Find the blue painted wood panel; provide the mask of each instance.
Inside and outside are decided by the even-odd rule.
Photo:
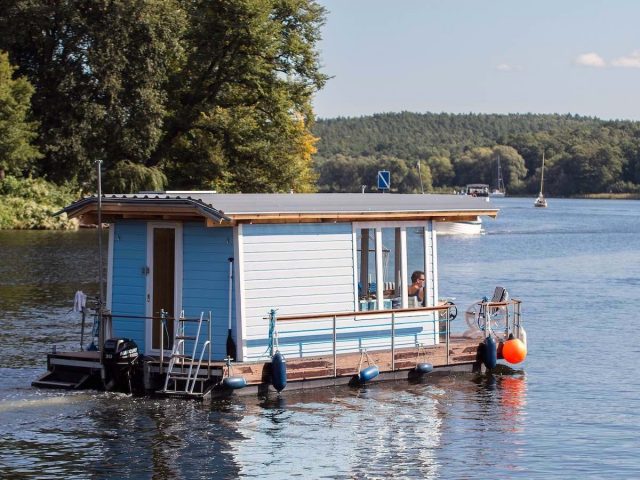
[[[146,276],[143,271],[146,266],[147,227],[146,222],[134,221],[121,221],[111,225],[114,230],[113,259],[112,290],[112,314],[119,315],[146,316]],[[145,324],[143,319],[130,319],[113,316],[113,335],[117,337],[125,337],[135,340],[141,352],[145,352]]]
[[[228,309],[229,263],[228,258],[234,256],[233,237],[233,229],[229,227],[219,228],[207,228],[201,223],[185,223],[183,227],[183,286],[182,305],[186,317],[190,318],[199,317],[203,311],[206,317],[211,310],[213,318],[212,327],[212,359],[223,359],[226,355],[226,342],[228,327]],[[235,300],[232,296],[232,327],[235,337]],[[197,324],[186,324],[187,334],[194,334]],[[192,354],[193,344],[189,342],[186,346],[186,353]],[[206,329],[201,334],[201,339],[206,337]],[[201,353],[199,346],[197,356]],[[204,323],[203,329],[207,328]]]

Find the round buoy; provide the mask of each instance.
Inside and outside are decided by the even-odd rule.
[[[497,361],[497,352],[496,343],[494,339],[490,336],[485,339],[484,346],[484,356],[483,360],[486,368],[490,370],[496,367]],[[504,353],[504,347],[503,349],[503,355]]]
[[[426,374],[432,372],[433,370],[433,365],[429,363],[418,363],[415,368],[414,370],[418,373],[422,374]]]
[[[278,351],[272,356],[271,371],[271,378],[272,386],[279,392],[283,390],[286,386],[287,382],[286,373],[286,361],[283,355]]]
[[[365,368],[360,371],[358,375],[358,378],[361,383],[365,383],[371,380],[379,375],[379,370],[377,366],[373,365]]]
[[[502,351],[503,357],[508,363],[515,364],[522,362],[526,357],[527,353],[527,349],[524,343],[520,339],[515,338],[505,341]]]
[[[232,390],[244,388],[247,385],[245,377],[235,376],[231,376],[233,377],[228,377],[224,378],[222,382],[225,387]]]

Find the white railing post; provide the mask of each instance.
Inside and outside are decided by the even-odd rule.
[[[391,321],[391,367],[392,371],[395,371],[395,312],[392,312]]]
[[[333,375],[335,379],[337,376],[337,316],[333,314]]]

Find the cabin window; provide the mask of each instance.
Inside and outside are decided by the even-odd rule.
[[[356,277],[358,288],[358,310],[386,310],[424,306],[428,304],[430,280],[427,265],[425,233],[430,234],[424,223],[414,222],[408,225],[390,227],[385,224],[373,224],[362,226],[357,226],[354,230],[357,248],[357,267]],[[424,294],[420,294],[421,299],[416,296],[409,296],[408,290],[412,283],[411,277],[415,271],[417,277],[427,279],[423,282]]]
[[[404,280],[402,276],[402,250],[401,227],[394,228],[382,228],[382,256],[383,260],[382,265],[383,285],[383,304],[381,309],[397,309],[402,307],[402,285]]]
[[[425,257],[425,230],[424,226],[407,228],[407,279],[408,285],[411,285],[411,277],[414,272],[422,272],[422,276],[426,278]],[[408,297],[407,306],[411,308],[426,304],[423,302],[419,302],[417,297]],[[425,281],[424,288],[427,289],[427,284]]]
[[[376,230],[372,228],[363,228],[357,229],[356,236],[358,248],[357,251],[357,268],[359,273],[358,282],[358,292],[359,310],[377,310],[377,293],[378,289],[376,259]]]

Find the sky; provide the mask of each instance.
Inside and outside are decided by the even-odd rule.
[[[513,113],[569,113],[608,119],[640,120],[640,0],[385,0],[318,0],[328,11],[319,46],[323,73],[332,77],[314,99],[315,112],[319,118],[350,117],[386,112]]]

